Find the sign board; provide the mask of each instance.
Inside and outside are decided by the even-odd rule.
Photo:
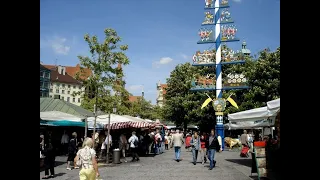
[[[260,180],[261,177],[267,177],[266,160],[266,154],[265,147],[254,147],[255,157],[256,165],[258,176],[258,180]]]

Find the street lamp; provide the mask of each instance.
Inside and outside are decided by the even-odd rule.
[[[109,163],[110,155],[110,142],[109,138],[110,134],[110,127],[111,113],[109,113],[108,126],[107,133],[108,131],[107,138],[107,143],[108,141],[107,148],[107,154],[106,163]],[[116,114],[117,110],[117,105],[115,102],[113,105],[113,113]]]
[[[117,110],[116,103],[114,103],[113,108],[113,113],[116,114]]]

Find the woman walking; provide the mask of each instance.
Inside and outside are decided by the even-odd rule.
[[[77,141],[77,133],[75,132],[72,133],[72,138],[69,143],[68,152],[67,167],[66,169],[69,170],[71,170],[71,166],[70,165],[72,161],[74,161],[74,159],[76,155],[78,142]],[[78,168],[75,163],[74,163],[74,167],[77,168]]]
[[[51,136],[48,136],[45,138],[44,147],[43,153],[45,157],[44,159],[45,171],[45,176],[41,179],[46,179],[55,177],[54,176],[54,172],[55,158],[54,146],[53,148]],[[50,171],[50,177],[49,174],[49,169]]]
[[[200,149],[201,147],[200,152],[201,156],[202,164],[206,163],[207,159],[206,157],[207,155],[206,142],[207,136],[205,132],[203,132],[203,134],[200,139],[201,146]]]
[[[194,132],[194,134],[191,139],[190,143],[192,148],[193,163],[195,166],[197,162],[198,152],[200,148],[200,137],[199,137],[197,132]]]
[[[79,173],[79,176],[80,180],[96,180],[96,178],[100,176],[96,159],[96,153],[94,149],[93,148],[93,142],[92,138],[86,138],[83,143],[83,148],[78,151],[75,158],[74,157],[74,161],[81,169]]]

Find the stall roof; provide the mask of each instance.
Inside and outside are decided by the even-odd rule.
[[[74,115],[79,117],[94,116],[94,115],[92,112],[85,109],[81,107],[65,101],[64,100],[48,98],[40,98],[40,112],[53,111],[59,111]]]

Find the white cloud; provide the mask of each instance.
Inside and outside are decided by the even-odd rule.
[[[67,45],[67,39],[62,37],[54,36],[56,37],[45,39],[41,39],[40,42],[40,47],[43,48],[48,47],[52,48],[53,51],[57,54],[63,55],[67,55],[69,52],[71,47]]]
[[[172,58],[168,57],[164,57],[162,58],[158,61],[153,62],[153,66],[157,68],[158,68],[162,65],[165,65],[170,63],[174,60]]]
[[[243,0],[233,0],[233,2],[239,3]]]

